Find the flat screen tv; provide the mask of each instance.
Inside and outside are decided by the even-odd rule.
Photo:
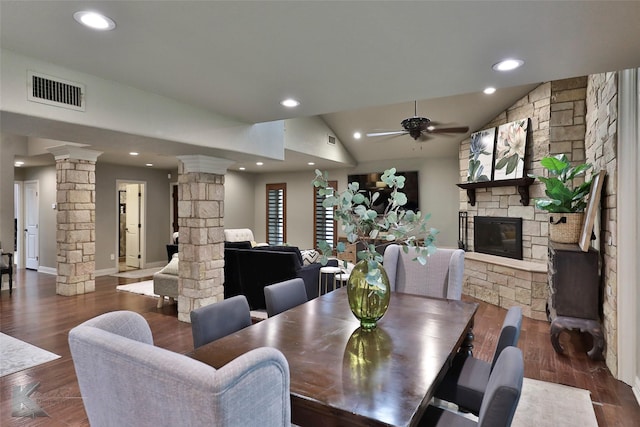
[[[391,191],[381,180],[382,172],[375,172],[373,173],[348,175],[348,182],[358,182],[361,190],[365,190],[372,194],[379,190],[381,196],[377,199],[373,208],[380,214],[383,212],[388,204],[389,195]],[[397,172],[396,175],[405,176],[405,186],[401,191],[406,194],[408,201],[404,209],[416,211],[419,210],[419,186],[418,171],[407,171],[405,172]]]

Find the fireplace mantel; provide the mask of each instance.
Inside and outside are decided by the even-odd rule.
[[[515,179],[491,181],[467,183],[461,183],[456,185],[459,187],[466,190],[470,205],[475,207],[476,199],[476,195],[475,193],[477,188],[503,187],[506,186],[516,186],[521,197],[520,201],[523,206],[528,206],[529,202],[529,186],[534,182],[534,178],[528,177],[522,177],[524,178]]]

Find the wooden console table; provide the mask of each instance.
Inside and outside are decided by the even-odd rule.
[[[548,262],[549,286],[548,316],[551,321],[550,336],[551,342],[556,352],[562,354],[564,350],[559,342],[559,335],[564,330],[578,329],[582,332],[588,332],[593,338],[593,345],[587,354],[593,359],[602,360],[602,353],[604,346],[604,337],[599,320],[600,291],[599,282],[599,252],[592,248],[587,252],[583,252],[577,244],[563,244],[550,241]]]

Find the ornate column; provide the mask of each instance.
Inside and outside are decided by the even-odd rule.
[[[56,218],[57,226],[56,238],[57,242],[57,266],[56,293],[60,295],[69,296],[87,293],[95,291],[95,166],[97,157],[103,153],[74,146],[61,146],[47,149],[54,155],[56,160],[57,202],[57,214]]]
[[[224,183],[224,174],[233,161],[198,155],[179,156],[178,175],[179,270],[178,320],[190,323],[190,311],[220,301],[224,299]]]

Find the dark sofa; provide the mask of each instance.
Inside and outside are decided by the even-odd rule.
[[[252,310],[265,308],[264,287],[271,284],[298,277],[304,280],[308,298],[312,299],[318,296],[319,269],[323,266],[319,263],[303,265],[302,257],[298,248],[294,246],[266,246],[251,248],[250,242],[225,242],[224,293],[225,299],[240,294],[246,296]],[[327,265],[337,265],[337,261],[333,260]]]

